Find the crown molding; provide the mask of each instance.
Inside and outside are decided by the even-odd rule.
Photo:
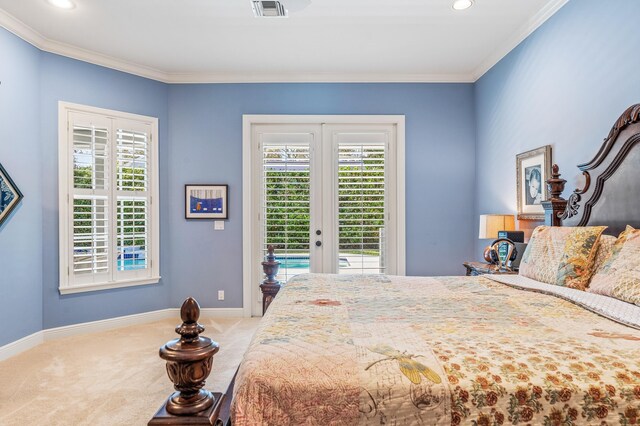
[[[0,9],[0,25],[8,31],[23,39],[25,41],[40,49],[47,39],[39,33],[2,9]]]
[[[507,40],[504,44],[485,60],[473,73],[473,82],[477,81],[487,72],[529,36],[560,9],[570,1],[568,0],[554,0],[548,4],[526,23],[512,38]]]
[[[386,73],[248,73],[169,73],[116,58],[49,39],[6,12],[0,8],[0,25],[40,50],[120,71],[146,78],[169,84],[241,83],[380,83],[474,83],[473,74],[408,74]]]
[[[385,73],[280,73],[276,74],[266,73],[249,74],[245,73],[177,73],[168,75],[167,83],[174,84],[230,83],[474,83],[472,74],[449,75],[441,74],[407,74]]]
[[[45,43],[42,47],[36,46],[42,50],[51,53],[93,64],[157,81],[167,83],[170,75],[162,71],[95,52],[77,47],[64,43],[48,39],[45,39]]]
[[[43,51],[67,57],[89,63],[162,82],[168,82],[169,78],[169,74],[155,69],[77,47],[64,43],[49,39],[0,8],[0,26],[37,48]]]
[[[170,73],[74,46],[47,38],[15,17],[0,8],[0,26],[41,50],[51,53],[150,79],[169,84],[243,83],[474,83],[570,0],[554,0],[528,21],[517,34],[499,49],[470,74],[413,74],[391,73],[226,73]]]

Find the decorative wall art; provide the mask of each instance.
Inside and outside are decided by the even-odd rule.
[[[551,176],[551,161],[552,150],[550,144],[536,149],[519,154],[516,157],[517,187],[517,198],[518,220],[544,220],[544,210],[541,202],[549,198],[549,192],[545,181]]]
[[[0,165],[0,226],[8,217],[11,212],[19,203],[23,196],[18,188],[1,164]]]
[[[185,219],[228,219],[228,185],[215,185],[193,184],[185,185]]]

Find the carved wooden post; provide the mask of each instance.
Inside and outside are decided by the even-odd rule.
[[[279,270],[280,262],[276,260],[274,253],[274,247],[270,244],[268,247],[268,254],[262,264],[266,278],[260,286],[263,296],[263,315],[277,294],[282,284],[277,280],[275,278]]]
[[[182,424],[199,425],[220,425],[218,417],[221,403],[224,397],[221,393],[213,394],[203,388],[206,380],[211,371],[214,354],[218,352],[220,346],[210,339],[199,335],[204,331],[204,327],[197,322],[200,315],[200,308],[196,300],[192,298],[187,298],[181,308],[181,318],[184,322],[174,330],[182,337],[167,342],[159,351],[160,357],[167,361],[166,367],[169,378],[173,381],[176,391],[168,399],[148,424],[153,425],[178,425]]]
[[[548,200],[542,201],[542,205],[545,211],[545,224],[549,226],[561,226],[563,222],[561,218],[567,206],[567,201],[561,195],[565,188],[566,180],[560,178],[559,168],[557,164],[554,164],[552,168],[552,177],[546,181],[552,197]]]

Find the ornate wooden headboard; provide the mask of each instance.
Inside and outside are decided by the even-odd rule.
[[[585,188],[575,190],[567,201],[561,197],[566,181],[561,179],[557,164],[553,168],[552,178],[547,181],[551,194],[551,199],[542,203],[545,209],[546,224],[556,226],[574,226],[605,225],[609,227],[605,233],[617,236],[628,224],[640,229],[640,103],[628,108],[616,122],[595,157],[589,162],[578,166],[585,178]]]

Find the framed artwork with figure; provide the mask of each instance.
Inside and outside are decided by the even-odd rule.
[[[518,220],[544,220],[544,210],[541,203],[549,198],[549,194],[547,186],[545,182],[551,176],[552,150],[550,144],[536,149],[519,154],[516,157],[517,193],[517,204]]]
[[[20,202],[23,196],[19,189],[0,163],[0,226],[8,218],[11,212]]]

